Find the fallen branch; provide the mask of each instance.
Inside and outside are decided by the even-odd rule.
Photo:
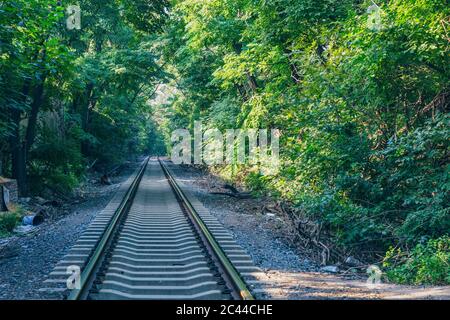
[[[237,193],[219,192],[210,192],[210,194],[221,195],[229,196],[232,197],[240,199],[248,199],[252,197],[250,193]]]
[[[225,183],[224,188],[229,190],[233,193],[235,194],[240,193],[234,186],[227,184],[226,185]]]
[[[121,168],[123,164],[122,164],[115,166],[115,167],[106,173],[105,172],[105,176],[110,176],[114,174],[117,170]]]
[[[229,196],[232,197],[240,199],[248,199],[252,197],[252,196],[250,192],[239,192],[234,186],[227,184],[226,184],[222,187],[225,189],[227,189],[231,191],[232,192],[210,192],[210,194],[221,195]]]

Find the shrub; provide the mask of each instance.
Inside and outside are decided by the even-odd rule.
[[[30,179],[33,193],[38,194],[42,191],[42,184],[59,193],[70,193],[78,184],[84,173],[84,160],[79,150],[81,146],[82,135],[79,131],[81,130],[76,122],[69,122],[71,126],[64,135],[60,135],[52,129],[44,126],[42,128],[35,147],[31,150],[30,157]]]
[[[391,281],[403,284],[423,285],[424,284],[439,285],[450,284],[450,236],[443,236],[439,238],[430,240],[424,244],[419,244],[410,252],[405,252],[400,249],[391,248],[386,254],[383,264],[387,278]]]
[[[80,182],[73,172],[67,173],[57,171],[46,177],[43,178],[44,183],[48,186],[53,190],[62,194],[67,194],[71,192]]]
[[[8,212],[0,212],[0,237],[7,236],[10,234],[17,225],[21,219],[22,217],[22,210],[20,207]]]

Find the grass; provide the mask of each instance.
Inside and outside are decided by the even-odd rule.
[[[383,265],[387,276],[390,281],[402,284],[423,285],[450,285],[450,236],[444,236],[437,239],[430,239],[427,243],[418,245],[409,252],[404,252],[399,249],[392,249],[387,252]]]
[[[10,236],[14,229],[20,222],[23,216],[24,212],[24,210],[19,206],[15,206],[12,211],[2,212],[0,212],[0,237],[5,237]]]

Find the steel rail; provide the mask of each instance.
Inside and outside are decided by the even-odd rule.
[[[128,210],[132,202],[149,161],[150,157],[147,157],[138,173],[126,193],[119,206],[115,211],[107,228],[100,239],[96,247],[96,248],[80,276],[80,287],[73,289],[67,298],[69,300],[79,300],[87,298],[90,287],[95,278],[95,274],[97,269],[100,265],[107,247],[112,238],[116,228],[121,219]]]
[[[243,300],[254,300],[254,298],[241,276],[234,266],[208,228],[187,197],[179,186],[172,174],[165,164],[158,157],[158,160],[168,180],[174,191],[186,208],[189,216],[198,227],[199,230],[202,234],[210,247],[225,273],[227,277],[231,280],[231,284],[235,290],[239,293],[239,298]]]

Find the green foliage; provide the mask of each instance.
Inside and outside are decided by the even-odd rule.
[[[353,162],[350,167],[341,168],[332,181],[319,187],[320,192],[307,190],[297,195],[297,204],[308,212],[315,212],[321,216],[339,236],[339,240],[345,245],[380,246],[384,249],[395,239],[404,243],[413,243],[425,236],[435,238],[448,233],[450,229],[449,192],[449,179],[447,158],[448,154],[449,119],[447,115],[440,114],[433,120],[427,121],[424,125],[394,141],[390,141],[382,151],[368,153],[368,164],[361,160],[360,164]],[[356,144],[349,143],[350,147],[343,146],[347,155],[358,151]],[[323,160],[317,164],[318,170],[325,168]],[[360,174],[365,170],[369,171],[366,176]],[[333,161],[335,171],[338,159]],[[334,156],[344,157],[335,152]],[[309,159],[308,163],[309,167],[313,162]],[[361,167],[364,163],[368,169]],[[317,177],[318,173],[312,172]]]
[[[30,155],[33,159],[30,168],[30,178],[32,182],[33,192],[38,193],[43,189],[42,186],[46,186],[53,190],[63,194],[71,192],[73,188],[77,186],[84,174],[85,162],[80,152],[79,152],[83,135],[82,131],[77,121],[71,122],[67,121],[70,127],[63,135],[52,129],[47,126],[43,126],[40,131],[39,140]]]
[[[0,163],[6,163],[5,167],[0,169],[18,180],[20,193],[25,196],[29,191],[36,193],[41,191],[43,185],[60,192],[70,192],[81,180],[88,163],[96,163],[95,169],[105,172],[128,157],[148,150],[156,136],[146,133],[153,128],[152,111],[146,104],[157,84],[165,81],[166,75],[158,64],[159,55],[154,46],[154,34],[162,29],[169,5],[166,1],[86,0],[77,1],[82,14],[81,30],[66,30],[66,7],[73,4],[68,1],[32,0],[15,0],[0,3],[0,146],[1,155]]]
[[[429,239],[426,243],[416,245],[411,252],[405,252],[399,249],[390,248],[386,254],[383,264],[388,279],[397,283],[406,284],[422,285],[426,284],[437,285],[446,285],[450,284],[450,237],[444,236],[436,239]]]
[[[125,18],[128,21],[139,30],[146,32],[150,32],[160,30],[164,23],[164,19],[168,16],[165,10],[169,5],[166,0],[151,1],[141,0],[120,0],[121,5],[125,12]]]
[[[345,250],[384,251],[391,246],[412,247],[423,238],[436,238],[450,234],[449,183],[449,96],[450,60],[448,41],[448,20],[450,9],[444,0],[411,0],[377,1],[382,24],[375,30],[368,25],[370,1],[279,1],[217,0],[211,1],[177,0],[160,43],[164,57],[177,79],[173,83],[179,91],[169,106],[167,129],[191,127],[195,120],[201,120],[209,126],[221,129],[240,128],[278,128],[283,131],[280,138],[281,164],[278,174],[271,176],[257,174],[257,168],[247,165],[242,166],[224,165],[220,170],[227,178],[246,185],[257,193],[266,193],[292,202],[301,212],[322,225],[339,247]]]
[[[0,237],[4,237],[9,235],[19,223],[23,215],[23,210],[21,207],[17,207],[12,211],[4,212],[0,212]]]
[[[450,180],[448,159],[450,128],[450,117],[445,114],[438,114],[433,120],[429,120],[425,124],[399,139],[398,143],[392,143],[382,152],[385,160],[380,166],[384,176],[376,182],[385,190],[382,206],[394,207],[405,212],[401,215],[406,218],[397,233],[401,236],[410,239],[418,239],[422,236],[438,237],[449,232],[450,228],[450,213],[448,205],[450,201]]]
[[[279,172],[271,176],[259,175],[257,166],[229,164],[218,169],[234,182],[244,183],[258,194],[267,194],[290,201],[304,214],[321,225],[339,247],[348,250],[383,251],[392,246],[404,248],[413,247],[423,239],[435,239],[450,234],[449,134],[450,66],[448,23],[450,8],[445,0],[397,0],[377,2],[381,20],[377,29],[369,27],[369,5],[373,9],[373,1],[327,0],[264,0],[177,0],[171,1],[79,0],[83,15],[81,31],[63,29],[65,0],[58,5],[49,0],[15,0],[0,3],[0,148],[8,173],[19,177],[24,164],[36,192],[42,182],[52,188],[67,192],[81,180],[87,164],[95,161],[97,170],[105,172],[128,156],[144,152],[162,154],[173,130],[181,128],[193,129],[195,120],[202,120],[205,128],[214,127],[221,129],[252,128],[281,129],[280,145],[281,155]],[[164,103],[148,104],[162,82],[173,90]],[[56,114],[58,119],[50,125],[47,116]]]

